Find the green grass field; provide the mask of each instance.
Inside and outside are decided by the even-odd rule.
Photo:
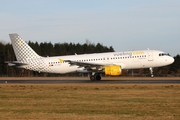
[[[168,85],[170,84],[160,84],[156,85],[148,84],[139,84],[135,85],[127,84],[66,84],[49,84],[51,85],[43,84],[44,85],[38,84],[0,84],[0,119],[3,120],[35,119],[40,120],[49,120],[70,119],[80,120],[85,119],[96,120],[107,120],[111,119],[124,120],[146,120],[154,120],[152,119],[161,120],[180,120],[180,85],[176,84]]]

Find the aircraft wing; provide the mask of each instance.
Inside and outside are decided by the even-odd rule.
[[[84,67],[86,70],[102,70],[103,68],[103,66],[111,65],[115,65],[113,64],[101,63],[97,63],[83,62],[74,61],[68,60],[64,60],[64,62],[68,62],[71,66],[75,65],[80,67]]]
[[[74,61],[68,60],[64,60],[64,62],[67,62],[71,65],[84,66],[103,66],[108,64],[99,63],[95,63],[83,62]]]

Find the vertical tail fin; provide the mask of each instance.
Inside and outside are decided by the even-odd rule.
[[[40,56],[26,43],[18,34],[14,33],[15,34],[9,34],[12,44],[16,57],[18,61],[24,61],[26,59],[38,58],[42,57]]]

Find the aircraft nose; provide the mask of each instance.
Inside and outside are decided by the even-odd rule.
[[[174,61],[174,58],[172,56],[169,61],[171,65]]]

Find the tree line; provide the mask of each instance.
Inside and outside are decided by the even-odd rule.
[[[85,41],[87,42],[83,44],[77,43],[78,44],[72,43],[57,43],[53,44],[50,42],[46,42],[42,43],[34,42],[29,41],[28,43],[32,49],[36,52],[41,56],[47,57],[48,56],[56,56],[67,55],[82,54],[95,53],[110,52],[114,52],[114,49],[111,45],[110,47],[104,46],[103,45],[99,43],[95,44],[93,44],[88,41]],[[18,76],[18,77],[39,76],[79,76],[79,75],[83,76],[85,74],[75,73],[71,73],[63,75],[59,74],[45,73],[39,73],[35,71],[31,71],[29,70],[11,67],[9,67],[6,63],[5,65],[5,61],[16,61],[16,58],[11,44],[9,43],[6,44],[2,42],[0,42],[0,77],[7,76],[13,77]],[[180,56],[179,54],[175,56],[174,55],[175,62],[172,64],[164,67],[154,68],[154,75],[157,76],[165,77],[166,76],[180,76]],[[137,69],[135,70],[128,70],[127,75],[128,76],[149,76],[150,74],[149,69]]]

